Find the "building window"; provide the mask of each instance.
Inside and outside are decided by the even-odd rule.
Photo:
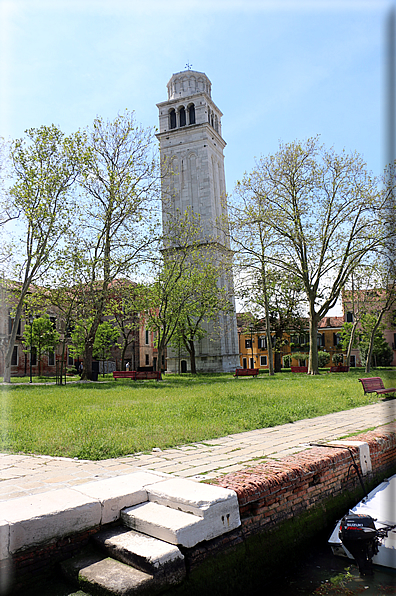
[[[252,348],[252,340],[250,339],[245,339],[245,348]]]
[[[354,323],[353,322],[353,313],[351,312],[347,312],[346,318],[346,322]]]
[[[259,337],[258,340],[258,348],[261,349],[267,349],[267,338],[265,337]]]
[[[145,357],[145,365],[148,366],[149,364],[149,354],[146,354]]]
[[[356,359],[355,355],[351,355],[350,358],[350,367],[356,367]]]
[[[18,346],[14,346],[11,361],[11,366],[17,366],[18,364]]]
[[[194,104],[193,104],[188,107],[189,121],[189,125],[194,124],[196,123],[195,116],[195,108]]]
[[[172,129],[176,128],[176,113],[174,109],[172,109],[169,114],[170,124],[170,129]]]
[[[73,366],[74,362],[73,356],[69,353],[68,356],[68,366]]]
[[[251,357],[249,360],[250,362],[250,368],[253,369],[254,367],[254,358]]]
[[[50,351],[49,353],[48,351],[48,366],[54,366],[55,364],[55,355],[54,351]]]
[[[317,338],[317,346],[320,347],[325,345],[325,335],[323,334],[318,333]]]
[[[267,366],[267,356],[260,356],[260,365],[263,366]]]
[[[186,124],[186,112],[184,107],[181,107],[179,111],[179,119],[180,127],[184,127]]]
[[[146,345],[149,345],[149,331],[147,328],[145,331],[145,341]]]
[[[242,365],[245,370],[247,367],[247,359],[245,358],[243,358],[243,363]]]
[[[339,333],[333,333],[333,345],[336,346],[340,345],[341,343],[341,338]]]
[[[50,316],[49,318],[54,330],[56,330],[56,317],[54,316]]]

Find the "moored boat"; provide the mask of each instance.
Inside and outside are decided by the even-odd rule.
[[[372,564],[396,569],[396,475],[384,481],[372,491],[361,501],[343,518],[337,522],[329,540],[330,545],[334,554],[347,557],[356,561],[362,575],[368,575],[372,573]]]

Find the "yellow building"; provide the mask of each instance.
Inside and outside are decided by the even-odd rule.
[[[259,321],[252,324],[244,324],[242,315],[238,315],[238,326],[240,367],[247,368],[269,369],[267,338],[264,321]],[[275,334],[272,334],[272,343],[279,350],[282,366],[286,366],[287,360],[291,357],[291,366],[307,365],[309,352],[309,335],[308,328],[306,332],[284,333],[282,338],[276,342]],[[330,367],[335,364],[333,360],[334,354],[342,353],[340,341],[340,332],[344,321],[344,317],[325,317],[319,323],[317,340],[319,349],[330,353],[330,360],[326,366]],[[297,359],[293,354],[307,354],[305,359]]]

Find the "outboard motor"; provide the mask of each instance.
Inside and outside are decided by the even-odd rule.
[[[368,515],[350,514],[345,516],[341,521],[339,536],[341,541],[354,558],[358,566],[361,575],[373,575],[372,564],[372,559],[374,555],[378,553],[379,535],[374,523],[374,519]]]

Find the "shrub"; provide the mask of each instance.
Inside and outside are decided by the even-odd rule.
[[[319,352],[318,353],[318,366],[321,368],[325,367],[329,362],[330,360],[330,354],[327,352],[321,351]]]
[[[334,364],[337,365],[341,365],[343,361],[343,354],[341,353],[336,353],[334,354],[332,359]]]

